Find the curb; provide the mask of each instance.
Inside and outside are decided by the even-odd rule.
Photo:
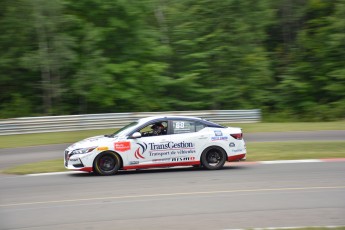
[[[292,160],[284,160],[266,161],[257,161],[249,162],[251,161],[245,162],[247,161],[237,162],[226,162],[225,166],[244,165],[249,165],[268,164],[284,164],[303,163],[315,163],[334,162],[345,162],[345,158],[327,158],[323,159],[310,159]]]
[[[258,230],[286,230],[299,229],[303,229],[322,228],[329,229],[345,227],[343,226],[294,226],[290,227],[273,227],[255,228],[249,228],[247,229]],[[237,229],[223,229],[226,230],[248,230],[245,228],[239,228]]]

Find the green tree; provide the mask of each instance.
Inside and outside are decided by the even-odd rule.
[[[153,14],[153,8],[143,2],[115,1],[107,1],[90,0],[76,3],[71,0],[68,7],[71,13],[77,17],[81,25],[78,36],[80,57],[78,70],[73,77],[72,87],[82,103],[82,112],[116,112],[158,110],[162,109],[163,100],[161,92],[164,81],[164,71],[167,64],[160,59],[166,54],[167,50],[160,42],[159,35],[154,27],[148,24]],[[92,6],[92,11],[88,10]]]
[[[39,78],[33,75],[33,71],[27,71],[26,66],[22,60],[23,54],[31,51],[30,41],[32,37],[31,23],[32,15],[30,10],[30,4],[26,1],[22,0],[16,1],[5,0],[0,2],[0,29],[1,31],[0,36],[0,116],[5,117],[28,116],[35,112],[33,108],[36,101],[35,95],[39,94],[39,89],[38,84]],[[20,107],[25,104],[27,109],[23,110]]]
[[[345,45],[345,20],[343,16],[345,11],[345,0],[333,1],[309,0],[306,5],[305,18],[302,29],[298,31],[296,42],[296,48],[291,51],[291,56],[293,60],[279,86],[281,90],[283,98],[282,106],[292,111],[296,116],[303,117],[308,120],[328,120],[343,116],[345,112],[344,96],[345,88],[344,68],[345,64],[345,53],[344,49]]]
[[[64,31],[70,21],[63,13],[64,9],[62,0],[52,0],[48,1],[42,0],[34,0],[30,2],[32,3],[33,20],[35,35],[34,49],[30,52],[26,53],[23,58],[26,62],[28,67],[40,72],[41,78],[41,84],[43,95],[43,110],[44,114],[57,114],[61,113],[61,104],[62,100],[61,95],[63,91],[62,88],[62,82],[66,76],[65,74],[70,65],[74,63],[75,59],[75,55],[72,49],[74,48],[75,44],[72,37],[71,37]]]
[[[0,55],[0,71],[2,90],[0,99],[5,102],[2,109],[6,112],[3,114],[12,114],[12,116],[23,116],[33,114],[57,114],[62,113],[61,109],[62,105],[62,85],[66,77],[65,73],[73,62],[74,54],[72,50],[73,44],[73,39],[67,33],[63,33],[63,28],[69,28],[63,25],[69,23],[63,16],[63,5],[61,0],[44,1],[40,0],[29,1],[21,0],[19,1],[2,1],[2,7],[0,29],[5,32],[0,35],[0,47],[2,51]],[[21,109],[8,107],[9,103],[18,106],[18,102],[24,100],[27,106],[24,114]],[[5,110],[14,110],[9,113]]]
[[[345,68],[345,0],[281,0],[243,1],[239,0],[217,1],[208,0],[192,1],[168,0],[118,1],[90,0],[77,1],[67,0],[1,0],[0,7],[0,118],[22,116],[113,112],[213,109],[240,109],[261,108],[267,114],[279,114],[283,119],[328,120],[342,118],[345,113],[344,84]]]
[[[265,29],[274,15],[267,1],[218,1],[205,0],[197,2],[193,1],[174,2],[169,10],[169,36],[174,54],[171,60],[171,77],[182,84],[176,94],[171,94],[171,98],[177,98],[176,104],[189,105],[193,108],[216,109],[225,109],[254,108],[265,105],[269,100],[269,91],[271,80],[270,61],[264,48],[263,42],[266,38]],[[177,87],[176,83],[172,84]]]

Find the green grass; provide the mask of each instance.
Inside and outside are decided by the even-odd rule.
[[[11,174],[16,174],[20,175],[29,174],[39,173],[56,172],[67,171],[64,167],[64,161],[62,157],[61,159],[59,159],[44,161],[33,163],[25,164],[9,168],[2,171],[2,173]]]
[[[98,135],[113,133],[116,129],[105,129],[101,130],[87,130],[79,131],[63,132],[32,134],[10,135],[0,136],[0,148],[5,148],[22,147],[29,146],[44,145],[66,143],[72,143],[87,137]],[[335,122],[314,122],[306,123],[308,122],[284,123],[242,123],[238,124],[234,123],[224,125],[228,126],[232,126],[239,127],[243,128],[244,133],[265,132],[299,131],[331,130],[345,130],[345,121],[339,121]]]
[[[86,130],[80,131],[60,132],[44,133],[30,134],[10,135],[0,136],[0,148],[6,148],[23,147],[27,146],[46,145],[55,144],[68,143],[72,143],[88,137],[93,136],[112,133],[116,130],[112,129],[107,129],[105,130]]]
[[[277,160],[284,160],[307,159],[332,158],[345,158],[345,141],[327,141],[323,142],[252,142],[246,143],[247,149],[247,160],[252,161]]]
[[[326,142],[283,142],[247,143],[247,161],[277,160],[309,159],[328,158],[345,158],[345,141],[328,141]],[[3,173],[14,174],[22,174],[39,173],[50,172],[65,171],[63,164],[63,158],[59,159],[22,165],[4,170]]]
[[[280,123],[251,123],[229,124],[225,124],[228,126],[237,126],[242,128],[244,133],[267,132],[275,132],[298,131],[307,131],[330,130],[345,130],[345,121],[337,121],[335,122],[302,122]]]

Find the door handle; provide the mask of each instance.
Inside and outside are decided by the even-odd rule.
[[[161,140],[160,143],[167,143],[169,141],[167,140],[163,139],[165,140]]]
[[[207,136],[201,136],[197,139],[207,139]]]

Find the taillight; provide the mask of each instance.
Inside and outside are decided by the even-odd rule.
[[[238,140],[241,140],[243,137],[243,133],[238,133],[236,134],[230,134],[232,137]]]

